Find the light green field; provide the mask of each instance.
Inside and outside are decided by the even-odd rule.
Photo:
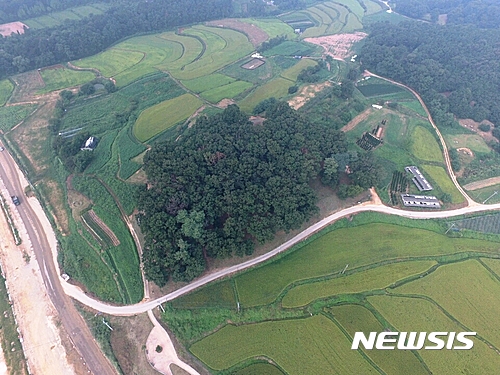
[[[384,296],[367,297],[369,302],[394,326],[396,331],[403,332],[461,332],[465,329],[449,319],[432,303],[421,299]],[[497,353],[479,340],[474,339],[474,346],[472,350],[422,350],[418,352],[433,373],[442,375],[473,374],[494,374],[500,366],[500,358]],[[454,288],[450,282],[446,281],[452,290],[451,294],[461,298],[462,305],[468,304],[458,288]]]
[[[181,83],[190,90],[199,93],[213,89],[222,86],[226,85],[235,81],[235,79],[219,73],[216,73],[201,77],[191,80],[186,80]]]
[[[363,29],[363,25],[362,24],[356,15],[352,13],[351,13],[347,16],[347,20],[346,24],[342,30],[343,32],[348,33]]]
[[[216,307],[235,308],[237,307],[233,285],[230,281],[224,281],[217,283],[208,285],[208,286],[176,299],[171,303],[178,308],[199,308]]]
[[[283,289],[288,285],[296,281],[338,273],[348,264],[351,269],[383,261],[388,261],[392,259],[405,259],[410,256],[426,256],[448,254],[464,251],[474,251],[497,252],[498,244],[479,240],[450,238],[436,233],[420,229],[383,224],[369,224],[347,229],[337,229],[320,237],[312,242],[282,258],[264,266],[251,270],[236,277],[235,280],[240,300],[243,307],[255,306],[268,304],[275,300]]]
[[[447,134],[443,137],[445,137],[447,143],[450,148],[461,148],[463,147],[468,148],[474,152],[489,153],[491,150],[482,137],[476,134],[461,134],[457,135]]]
[[[143,142],[147,140],[180,122],[185,120],[195,112],[202,104],[201,100],[190,94],[185,94],[176,98],[168,100],[148,108],[141,113],[134,125],[133,134],[139,141]]]
[[[209,90],[202,93],[201,96],[207,100],[213,103],[217,103],[221,100],[225,98],[232,98],[253,86],[251,83],[243,81],[236,81],[226,85],[214,88]]]
[[[430,161],[443,162],[443,157],[439,145],[435,138],[430,131],[425,128],[421,126],[417,126],[414,130],[412,134],[412,143],[411,150],[414,155],[421,160]]]
[[[367,363],[358,352],[350,349],[350,343],[337,326],[322,314],[305,319],[266,322],[235,327],[229,324],[215,333],[197,342],[190,347],[190,351],[197,357],[213,369],[220,370],[227,368],[248,358],[265,355],[273,360],[290,375],[317,374],[377,374],[376,370]]]
[[[223,67],[251,53],[254,49],[246,35],[234,30],[197,25],[189,29],[185,30],[183,34],[197,36],[203,40],[206,48],[203,54],[199,58],[184,66],[183,70],[174,71],[170,72],[177,78],[182,79],[191,79],[201,77],[210,74]]]
[[[493,204],[500,203],[500,184],[496,184],[484,188],[472,190],[467,190],[467,192],[471,198],[480,203],[487,202],[484,204]]]
[[[50,69],[46,69],[39,71],[46,86],[40,92],[46,92],[73,87],[90,81],[95,78],[94,72],[86,71],[77,71],[60,67],[62,68]]]
[[[306,305],[317,299],[345,293],[357,293],[370,290],[385,288],[398,281],[424,272],[437,263],[434,261],[414,261],[410,262],[395,263],[383,266],[328,280],[300,285],[290,290],[285,296],[282,301],[282,306],[286,308],[298,307]]]
[[[364,10],[361,6],[359,2],[356,0],[335,0],[336,3],[342,4],[346,6],[361,20],[364,15]]]
[[[399,375],[403,374],[408,375],[421,375],[428,374],[416,356],[411,351],[393,350],[367,350],[361,349],[388,375]],[[371,332],[383,332],[384,328],[381,324],[367,308],[357,305],[344,305],[332,307],[328,310],[350,335],[352,338],[356,332],[363,332],[367,335]]]
[[[74,65],[83,68],[94,68],[100,71],[103,76],[108,77],[112,77],[132,67],[140,62],[145,56],[145,54],[137,51],[123,50],[116,48],[112,48],[101,53],[90,57],[79,60],[73,62]]]
[[[175,43],[180,47],[176,52],[180,52],[179,56],[175,59],[171,61],[166,61],[156,66],[161,70],[169,70],[174,77],[174,72],[182,69],[188,64],[194,61],[203,51],[203,44],[197,39],[191,36],[183,35],[178,35],[172,32],[160,34],[160,37],[168,41]]]
[[[470,260],[455,264],[446,265],[437,269],[434,273],[424,278],[394,289],[398,293],[424,295],[430,297],[441,306],[455,318],[473,331],[477,332],[496,346],[500,348],[500,317],[498,313],[500,302],[491,296],[500,296],[500,282],[496,279],[476,260]]]
[[[379,3],[369,0],[363,0],[363,2],[365,5],[367,9],[367,10],[366,14],[369,15],[377,13],[382,11],[382,8]]]
[[[308,67],[317,65],[317,61],[305,58],[300,60],[297,64],[281,73],[282,77],[292,81],[296,81],[298,76],[302,70],[307,68]]]
[[[297,36],[292,28],[287,24],[277,19],[240,19],[240,21],[248,23],[253,24],[261,29],[271,38],[284,35],[286,36],[288,40],[292,40],[297,38]]]
[[[267,99],[272,97],[279,98],[286,96],[288,93],[288,88],[294,85],[294,82],[283,78],[276,78],[263,85],[259,87],[255,90],[239,103],[241,109],[246,112],[250,113],[256,105],[260,103],[262,100]]]
[[[10,97],[14,89],[14,85],[12,84],[10,80],[6,79],[0,81],[0,106],[3,106],[7,101]]]
[[[90,15],[91,13],[97,15],[103,13],[103,9],[107,9],[109,6],[104,3],[98,3],[90,5],[81,6],[58,12],[54,12],[47,15],[37,17],[29,19],[22,21],[24,23],[30,27],[30,28],[37,29],[49,27],[53,27],[57,26],[61,24],[67,19],[74,20],[78,20],[86,17]]]
[[[500,261],[499,259],[481,258],[481,261],[485,263],[487,267],[489,267],[496,275],[496,276],[500,277]]]
[[[232,373],[232,375],[264,375],[262,374],[269,375],[284,375],[283,372],[276,367],[268,363],[256,363]]]
[[[452,203],[456,204],[461,203],[465,200],[464,199],[451,180],[444,168],[439,166],[423,164],[421,166],[422,170],[423,168],[424,173],[430,176],[443,192],[443,193],[450,194],[452,198]]]
[[[408,108],[414,111],[420,115],[426,117],[427,117],[427,115],[424,109],[418,100],[413,100],[409,101],[402,101],[398,103],[398,105]]]

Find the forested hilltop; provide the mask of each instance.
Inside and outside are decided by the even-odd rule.
[[[482,28],[500,28],[500,3],[496,0],[398,0],[393,3],[397,12],[412,18],[427,19],[437,23],[439,15],[446,15],[446,23],[451,24],[474,24]]]
[[[383,24],[374,25],[362,49],[361,58],[364,67],[379,74],[407,84],[419,92],[430,108],[432,114],[438,125],[453,126],[454,122],[453,114],[459,118],[471,118],[477,121],[488,119],[498,126],[500,122],[500,90],[500,64],[498,48],[500,37],[500,29],[480,29],[472,25],[454,25],[442,26],[419,22],[403,22],[397,25]]]
[[[232,105],[221,114],[198,119],[196,125],[182,138],[155,145],[148,153],[143,163],[148,177],[148,189],[139,193],[139,207],[144,213],[140,224],[146,240],[143,258],[147,278],[160,286],[165,284],[171,275],[174,280],[189,281],[204,271],[206,257],[218,258],[252,253],[255,243],[270,240],[277,231],[296,229],[316,211],[316,196],[309,182],[320,174],[331,185],[339,178],[337,164],[331,156],[346,152],[347,146],[343,133],[328,126],[313,125],[285,103],[278,103],[266,112],[267,119],[263,125],[253,125],[237,106]]]
[[[81,20],[68,20],[62,25],[55,28],[48,28],[35,30],[29,29],[23,34],[0,38],[0,79],[15,74],[96,54],[102,51],[117,41],[135,34],[166,30],[177,26],[233,16],[252,16],[263,15],[266,11],[266,4],[260,0],[247,3],[246,14],[236,14],[232,0],[171,0],[137,1],[114,0],[111,7],[103,14],[93,15]],[[297,0],[280,0],[272,7],[275,13],[287,9],[303,6],[302,2]],[[12,20],[13,15],[24,9],[19,3],[2,7],[5,20]],[[86,3],[86,0],[74,0],[75,5]],[[40,5],[40,9],[48,9]],[[60,9],[54,5],[53,9]]]

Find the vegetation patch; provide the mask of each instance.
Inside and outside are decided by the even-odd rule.
[[[490,272],[485,269],[477,260],[468,260],[460,263],[445,265],[439,268],[433,273],[424,278],[394,289],[396,293],[415,294],[426,296],[431,298],[435,301],[457,320],[489,341],[496,347],[500,347],[500,317],[497,313],[495,302],[491,300],[491,296],[500,294],[500,281],[496,278],[492,277]]]
[[[250,23],[255,25],[262,30],[271,38],[278,36],[286,36],[290,40],[296,39],[296,35],[293,29],[287,24],[279,20],[275,19],[257,19],[251,18],[253,19],[241,19],[242,22]]]
[[[290,68],[282,72],[281,75],[282,77],[287,79],[291,81],[296,81],[299,75],[303,70],[317,65],[317,62],[313,60],[309,59],[301,59],[299,62]]]
[[[208,75],[193,79],[194,80],[186,80],[181,83],[190,90],[199,93],[213,89],[222,86],[229,84],[235,81],[235,79],[224,75],[219,73],[215,73]]]
[[[321,314],[312,318],[280,321],[275,321],[239,326],[228,325],[210,336],[196,343],[190,347],[190,351],[210,367],[216,370],[226,369],[246,359],[264,355],[271,358],[279,364],[287,374],[294,375],[327,373],[332,374],[352,374],[356,373],[371,374],[377,374],[376,370],[365,361],[359,353],[350,349],[350,343],[337,326]],[[304,345],[303,342],[314,342],[316,345]]]
[[[366,97],[371,97],[382,96],[402,92],[406,90],[398,86],[390,84],[377,83],[373,84],[369,84],[363,85],[358,86],[358,90]]]
[[[354,269],[383,261],[401,260],[410,256],[414,257],[435,256],[459,252],[463,249],[470,251],[480,251],[495,252],[495,244],[477,240],[457,239],[449,238],[440,234],[420,229],[383,224],[369,224],[353,228],[345,229],[338,229],[325,234],[311,242],[300,246],[300,251],[294,251],[271,263],[248,271],[235,277],[236,284],[240,301],[243,307],[263,305],[273,302],[287,286],[301,280],[338,274],[349,264],[349,268]],[[306,269],[303,264],[309,265]]]
[[[12,94],[13,90],[14,90],[14,86],[10,80],[6,79],[0,81],[0,107],[4,105],[8,100]]]
[[[444,194],[449,194],[451,198],[451,203],[457,204],[462,203],[464,199],[451,180],[449,176],[443,167],[433,165],[423,164],[421,167],[426,174],[431,178]]]
[[[412,134],[412,144],[411,149],[413,154],[418,158],[422,160],[428,161],[443,162],[443,157],[442,152],[436,139],[431,133],[431,132],[422,126],[417,126],[414,130]]]
[[[244,99],[238,103],[242,110],[250,114],[255,106],[264,100],[272,97],[279,98],[286,96],[288,93],[288,88],[295,83],[287,79],[281,78],[276,78],[257,88]]]
[[[113,48],[96,55],[72,62],[74,65],[83,68],[93,68],[98,70],[104,77],[112,77],[132,67],[140,62],[144,57],[144,53],[136,51],[124,50],[116,48]]]
[[[21,122],[25,120],[25,118],[36,110],[37,106],[36,104],[25,104],[23,105],[12,105],[8,106],[0,107],[0,129],[6,132],[10,130]]]
[[[236,81],[223,86],[222,86],[208,90],[202,93],[201,96],[212,103],[216,103],[225,98],[233,98],[239,94],[252,87],[253,86],[251,83],[243,81]]]
[[[233,309],[237,309],[236,296],[232,281],[223,281],[213,284],[211,284],[206,287],[176,299],[172,301],[172,305],[176,308],[185,308],[189,309],[196,308],[202,308],[219,307]]]
[[[400,280],[423,273],[436,264],[435,261],[414,261],[408,262],[394,263],[365,270],[365,269],[347,275],[341,274],[332,279],[308,283],[297,286],[288,291],[282,301],[283,307],[288,308],[304,306],[310,303],[316,299],[324,298],[340,294],[359,293],[365,291],[376,289],[382,289],[396,283]]]
[[[76,86],[90,81],[95,78],[94,73],[87,71],[77,71],[61,67],[56,68],[44,69],[40,71],[43,81],[44,79],[45,87],[39,93],[43,93],[57,90]]]
[[[491,152],[491,148],[487,145],[484,139],[480,136],[476,134],[464,134],[456,135],[446,134],[445,138],[450,148],[467,148],[475,152],[486,153]]]
[[[201,100],[190,94],[185,94],[176,98],[165,101],[149,108],[142,112],[135,123],[133,132],[135,137],[142,142],[147,141],[147,140],[180,122],[185,120],[197,110],[202,104]]]
[[[409,351],[397,350],[390,351],[386,350],[365,350],[362,345],[361,350],[379,366],[386,374],[391,375],[409,374],[421,375],[428,374],[424,366],[414,352]],[[371,311],[364,307],[359,305],[343,305],[326,309],[342,326],[347,332],[352,340],[354,336],[355,332],[363,332],[368,336],[370,332],[383,332],[386,328],[376,318]]]
[[[482,233],[495,234],[500,234],[500,214],[495,214],[489,215],[480,216],[458,220],[452,222],[457,228],[462,229],[466,229]]]
[[[308,44],[302,42],[292,41],[284,41],[284,42],[263,52],[263,55],[268,57],[277,55],[290,56],[309,56],[314,52],[316,48]]]
[[[97,216],[93,210],[85,212],[81,217],[84,223],[87,227],[91,233],[101,245],[104,248],[115,246],[119,246],[120,242],[116,236],[102,220]]]

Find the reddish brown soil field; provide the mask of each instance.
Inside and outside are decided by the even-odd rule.
[[[17,22],[8,23],[0,25],[0,35],[1,35],[5,37],[9,36],[13,33],[17,33],[24,34],[24,27],[25,25],[28,29],[28,26],[19,21]]]
[[[304,41],[323,47],[325,51],[325,55],[329,55],[336,59],[342,59],[348,58],[351,52],[351,48],[354,43],[360,41],[368,35],[362,32],[354,32],[356,33],[344,34],[339,34],[319,37],[311,38],[305,38]]]
[[[255,47],[266,41],[269,37],[263,30],[254,25],[248,23],[242,22],[236,19],[225,19],[223,20],[219,20],[208,22],[207,25],[212,26],[220,27],[224,27],[240,31],[247,35],[248,39],[253,45]]]

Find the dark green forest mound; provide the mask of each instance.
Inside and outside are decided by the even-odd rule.
[[[285,103],[279,103],[266,111],[267,120],[261,125],[254,125],[235,105],[228,107],[222,114],[200,118],[184,137],[156,145],[149,151],[144,161],[149,184],[139,195],[139,207],[142,211],[141,228],[145,235],[146,244],[143,257],[147,278],[163,286],[171,275],[174,280],[188,281],[204,271],[206,257],[218,258],[252,253],[255,243],[267,241],[278,231],[296,229],[316,212],[316,195],[308,183],[320,174],[331,184],[335,184],[338,177],[337,164],[328,170],[332,155],[345,153],[347,149],[344,134],[327,126],[313,125]]]
[[[446,14],[447,17],[446,22],[449,24],[473,24],[482,28],[500,28],[500,3],[496,0],[397,0],[395,7],[397,12],[412,18],[429,19],[436,23],[440,14]]]
[[[377,73],[409,85],[421,94],[438,125],[450,126],[454,124],[453,114],[459,118],[471,118],[477,121],[487,119],[500,126],[500,90],[500,62],[498,53],[499,29],[480,29],[471,25],[442,26],[418,22],[403,22],[397,25],[383,24],[374,25],[362,50],[362,62],[364,67]]]

